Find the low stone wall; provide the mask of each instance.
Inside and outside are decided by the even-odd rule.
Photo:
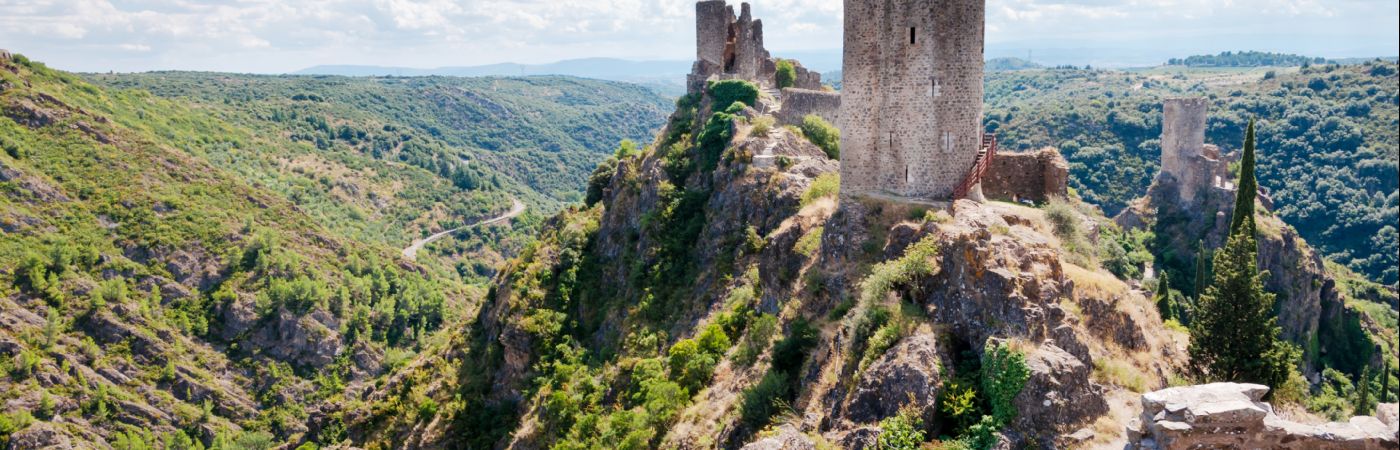
[[[833,124],[837,124],[840,111],[840,94],[835,92],[792,88],[784,88],[781,93],[782,105],[777,115],[777,119],[780,125],[800,125],[804,117],[810,114],[814,114]]]
[[[982,191],[984,196],[990,199],[1011,201],[1026,200],[1037,202],[1045,202],[1051,197],[1063,197],[1067,195],[1068,163],[1056,149],[1047,147],[1037,151],[1018,153],[998,153],[993,159],[990,167],[982,182]]]
[[[1270,388],[1255,384],[1216,383],[1165,389],[1142,395],[1142,415],[1128,424],[1129,449],[1140,450],[1198,449],[1203,448],[1274,449],[1309,449],[1324,450],[1337,449],[1376,450],[1397,448],[1397,426],[1393,418],[1386,422],[1374,417],[1355,417],[1346,423],[1334,422],[1315,426],[1288,421],[1276,415],[1271,405],[1260,401]],[[1395,404],[1383,404],[1380,409],[1393,415]]]

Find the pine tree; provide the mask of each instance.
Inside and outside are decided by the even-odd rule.
[[[1194,368],[1203,379],[1211,381],[1231,381],[1259,383],[1277,387],[1287,380],[1291,366],[1298,359],[1299,350],[1279,339],[1280,329],[1273,311],[1275,295],[1264,290],[1263,277],[1257,266],[1257,244],[1253,211],[1253,203],[1256,192],[1254,177],[1253,127],[1252,122],[1247,135],[1245,154],[1240,170],[1241,182],[1236,201],[1236,216],[1231,225],[1231,232],[1224,247],[1214,253],[1212,282],[1198,300],[1190,328],[1191,340],[1189,350]]]

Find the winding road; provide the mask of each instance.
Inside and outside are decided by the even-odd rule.
[[[525,211],[526,207],[523,203],[516,199],[512,198],[513,205],[511,209],[503,215],[490,219],[440,232],[422,239],[416,240],[409,246],[403,249],[402,256],[406,259],[412,261],[416,261],[416,254],[421,248],[430,243],[434,242],[463,229],[502,222],[518,216]]]

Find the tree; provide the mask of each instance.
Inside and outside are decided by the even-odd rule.
[[[1252,123],[1247,133],[1245,154],[1240,171],[1242,181],[1236,199],[1236,213],[1226,245],[1215,253],[1212,266],[1214,270],[1213,281],[1198,301],[1190,328],[1191,340],[1189,350],[1193,367],[1204,380],[1254,382],[1277,387],[1287,380],[1290,366],[1297,358],[1297,349],[1279,339],[1280,330],[1273,312],[1275,295],[1264,290],[1263,277],[1257,266],[1257,243],[1253,213],[1254,187],[1253,128]]]
[[[1168,273],[1164,270],[1158,278],[1160,280],[1154,296],[1154,300],[1163,321],[1170,320],[1179,320],[1177,312],[1177,306],[1170,295],[1169,278]]]
[[[1258,186],[1255,171],[1255,131],[1254,121],[1250,120],[1247,128],[1240,168],[1237,196],[1230,228],[1231,235],[1238,233],[1241,227],[1247,227],[1251,236],[1255,234],[1254,212]],[[1258,248],[1256,243],[1251,242],[1252,247]]]
[[[1207,253],[1204,247],[1203,241],[1198,241],[1196,262],[1195,267],[1195,278],[1193,292],[1194,296],[1198,298],[1203,294],[1206,287],[1207,273]]]
[[[1370,390],[1371,378],[1371,367],[1368,363],[1364,368],[1357,381],[1357,386],[1355,402],[1353,406],[1353,411],[1355,415],[1362,416],[1369,415],[1371,410],[1371,394]]]

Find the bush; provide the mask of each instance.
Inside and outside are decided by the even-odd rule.
[[[1023,354],[1013,350],[1005,343],[994,344],[988,343],[984,351],[982,367],[982,387],[988,398],[992,414],[999,424],[1008,424],[1018,415],[1013,400],[1020,393],[1029,377],[1029,371]]]
[[[878,436],[875,448],[881,450],[918,450],[925,440],[922,420],[914,409],[904,408],[896,415],[882,420],[879,425],[881,430]]]
[[[782,400],[789,388],[787,374],[773,371],[768,371],[758,384],[743,391],[740,409],[741,420],[752,429],[758,429],[768,424],[769,419],[782,407]]]
[[[585,205],[591,207],[602,199],[603,193],[606,188],[610,186],[612,178],[619,164],[617,158],[610,158],[599,164],[599,165],[589,177],[585,195]]]
[[[834,197],[839,194],[840,182],[840,178],[838,173],[827,172],[820,175],[811,183],[801,196],[800,201],[800,207],[806,207],[820,198]]]
[[[0,148],[3,148],[4,152],[14,159],[23,159],[26,154],[20,146],[15,142],[3,137],[0,137]]]
[[[751,122],[752,129],[751,130],[752,134],[758,136],[768,136],[769,133],[776,124],[776,119],[771,116],[760,116],[752,119]]]
[[[713,101],[712,110],[716,112],[728,110],[736,102],[741,102],[749,106],[755,105],[760,91],[756,85],[750,82],[742,80],[722,80],[714,82],[709,85],[709,92]]]
[[[815,115],[807,115],[803,120],[800,128],[804,136],[815,145],[823,150],[830,159],[840,159],[840,130],[819,116]]]
[[[776,79],[779,89],[790,87],[794,86],[796,81],[796,73],[795,66],[791,60],[779,59],[776,64]]]

